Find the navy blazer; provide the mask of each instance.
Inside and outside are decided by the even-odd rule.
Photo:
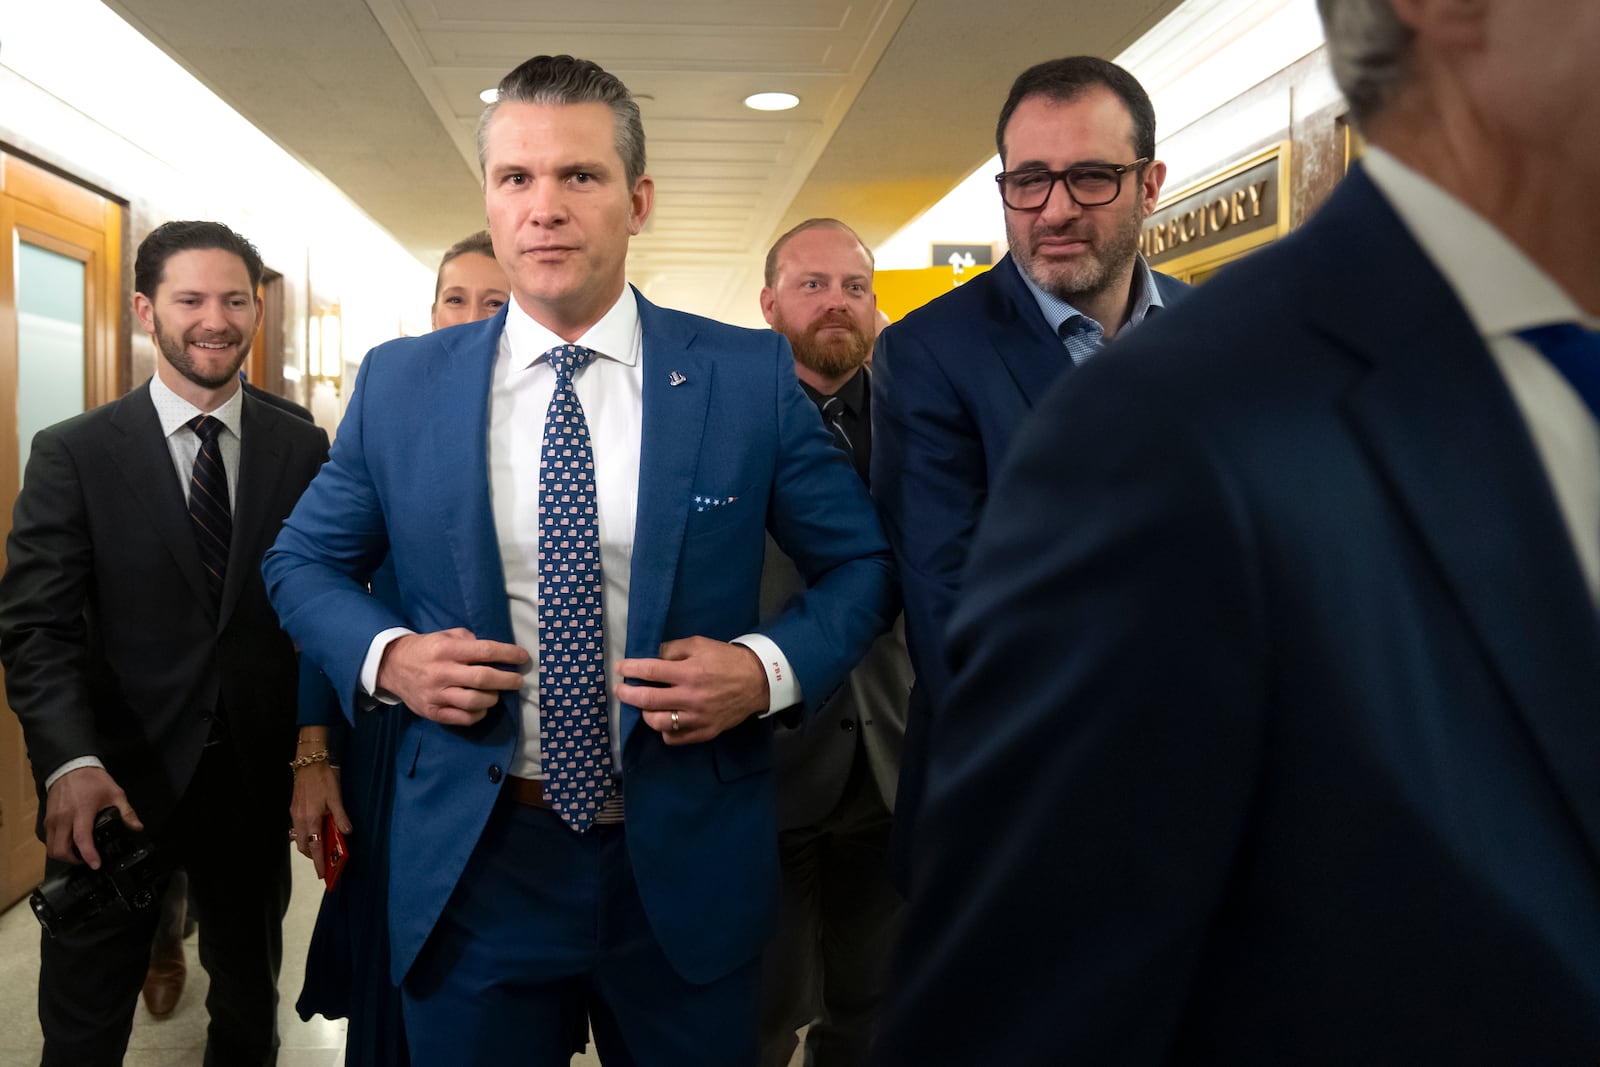
[[[1506,382],[1449,287],[1369,180],[1358,169],[1304,229],[1219,276],[1194,298],[1054,389],[1020,438],[982,526],[952,634],[953,713],[939,721],[915,866],[916,883],[882,1063],[1544,1064],[1593,1062],[1600,1051],[1600,625],[1543,467]],[[965,1025],[930,1030],[926,1020],[955,1017]]]
[[[916,678],[902,756],[895,831],[896,865],[904,877],[905,856],[924,787],[931,715],[943,706],[950,684],[943,646],[977,523],[1015,435],[1053,383],[1074,366],[1009,254],[999,264],[888,327],[879,337],[873,364],[873,415],[872,492],[900,570],[905,607],[905,633]],[[1157,291],[1167,307],[1180,302],[1190,288],[1166,275],[1153,274]]]
[[[830,437],[796,380],[788,343],[773,332],[744,330],[657,307],[638,297],[643,343],[643,430],[626,648],[629,657],[655,657],[663,641],[698,635],[724,640],[756,629],[765,529],[797,563],[810,588],[794,609],[759,627],[787,656],[813,711],[896,614],[892,559],[859,480],[837,457]],[[350,713],[366,651],[377,632],[401,624],[423,633],[461,626],[485,639],[514,642],[490,500],[486,450],[490,380],[505,313],[486,320],[380,346],[364,362],[327,465],[297,507],[263,566],[285,627],[330,678]],[[704,744],[669,748],[626,703],[619,713],[630,854],[650,924],[671,963],[688,981],[710,982],[757,955],[774,918],[777,884],[770,725],[756,717]],[[455,886],[495,803],[521,727],[512,694],[473,727],[455,728],[411,716],[398,753],[390,902],[394,977],[403,979]],[[361,584],[387,552],[393,558],[403,612],[366,593]],[[695,495],[737,498],[728,506],[697,512]]]

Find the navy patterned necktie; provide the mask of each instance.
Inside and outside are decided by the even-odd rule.
[[[1596,418],[1600,420],[1600,332],[1587,330],[1574,322],[1564,322],[1520,331],[1518,336],[1541,352],[1564,377],[1584,401]]]
[[[564,344],[544,354],[555,373],[556,384],[546,416],[540,460],[538,573],[539,703],[542,766],[545,776],[545,797],[553,810],[579,833],[589,828],[614,791],[603,643],[601,563],[593,453],[584,413],[572,385],[572,376],[595,355],[590,349]]]
[[[188,509],[201,561],[206,571],[207,583],[214,605],[220,605],[225,578],[232,528],[227,476],[218,439],[224,425],[217,418],[203,414],[190,419],[185,425],[200,438],[200,447],[191,471]]]

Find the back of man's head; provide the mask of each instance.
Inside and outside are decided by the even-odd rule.
[[[1336,82],[1350,104],[1357,124],[1366,124],[1388,104],[1406,77],[1412,53],[1413,31],[1396,15],[1391,0],[1318,0],[1332,71]]]
[[[1015,110],[1026,99],[1039,97],[1058,102],[1071,101],[1097,86],[1109,90],[1121,100],[1133,120],[1133,137],[1136,156],[1155,159],[1155,116],[1153,106],[1143,87],[1128,71],[1113,63],[1094,56],[1072,56],[1040,63],[1024,71],[1015,81],[999,116],[996,129],[996,145],[1004,166],[1006,154],[1006,129]]]
[[[252,289],[259,287],[264,271],[263,261],[252,243],[229,227],[217,222],[194,220],[167,222],[152,230],[139,245],[134,262],[134,291],[152,299],[163,278],[165,266],[172,256],[181,252],[195,250],[220,250],[236,254],[245,264]]]
[[[610,107],[615,117],[615,147],[624,164],[626,179],[631,188],[646,170],[645,138],[639,109],[624,83],[591,61],[561,55],[531,57],[504,76],[497,87],[497,99],[485,108],[480,119],[477,136],[480,170],[485,166],[488,126],[498,107],[505,103],[564,105],[600,103]]]

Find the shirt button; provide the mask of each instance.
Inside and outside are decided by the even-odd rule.
[[[847,719],[840,722],[841,730],[848,733],[854,731],[856,727],[856,723],[852,720]]]
[[[499,765],[491,764],[488,770],[488,780],[493,784],[497,784],[502,780],[503,772]]]

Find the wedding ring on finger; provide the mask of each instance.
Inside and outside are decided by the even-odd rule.
[[[320,834],[313,832],[308,835],[307,840],[311,843],[316,843],[320,841]]]
[[[670,714],[671,724],[670,728],[672,732],[679,732],[681,728],[679,717],[679,711],[673,710]]]

